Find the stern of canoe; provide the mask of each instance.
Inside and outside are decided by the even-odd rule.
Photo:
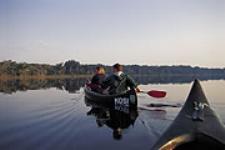
[[[135,91],[134,90],[130,90],[125,93],[120,94],[116,95],[105,95],[98,93],[94,92],[87,88],[85,88],[85,100],[86,104],[90,103],[104,106],[109,107],[119,108],[122,107],[130,107],[134,108],[137,107],[137,96]]]

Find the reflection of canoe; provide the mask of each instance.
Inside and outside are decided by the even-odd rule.
[[[155,108],[153,107],[158,107],[156,108],[160,107],[158,108],[163,107],[181,107],[181,104],[170,104],[156,103],[150,103],[152,104],[147,104],[146,106],[151,108],[151,107]]]
[[[121,106],[117,107],[113,106],[101,105],[103,104],[93,102],[86,98],[85,101],[86,105],[91,107],[91,108],[87,113],[88,116],[94,116],[96,119],[96,123],[98,127],[101,127],[106,126],[111,129],[112,129],[112,136],[115,140],[119,140],[122,138],[124,131],[132,125],[134,125],[137,117],[138,117],[138,114],[137,107],[133,107]]]
[[[120,94],[116,95],[105,95],[98,93],[95,92],[90,90],[90,88],[86,87],[85,88],[85,98],[90,102],[92,102],[99,105],[103,105],[109,107],[121,106],[132,107],[136,107],[137,105],[137,96],[135,91],[134,90],[130,90],[125,93]]]
[[[177,149],[177,150],[184,149],[211,149],[220,150],[225,149],[225,129],[221,122],[218,118],[215,113],[211,108],[204,94],[200,85],[199,81],[196,80],[194,83],[188,98],[182,109],[174,121],[165,133],[161,137],[152,149],[170,150]]]

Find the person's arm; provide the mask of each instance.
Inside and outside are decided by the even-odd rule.
[[[106,76],[102,83],[102,88],[105,89],[109,86],[110,86],[111,80],[112,77],[108,75],[109,76]]]
[[[138,86],[138,85],[135,81],[131,76],[127,75],[127,79],[128,85],[129,87],[134,89],[138,92],[140,92],[141,91]]]
[[[99,79],[97,75],[94,75],[91,80],[91,83],[94,84],[98,84]]]

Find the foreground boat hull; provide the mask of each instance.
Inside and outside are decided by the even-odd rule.
[[[159,150],[157,149],[164,150],[172,150],[177,149],[175,150],[192,149],[208,149],[225,150],[225,129],[222,123],[210,106],[208,100],[207,100],[198,80],[197,79],[194,83],[190,93],[183,107],[178,115],[174,121],[171,125],[154,146],[152,149]]]

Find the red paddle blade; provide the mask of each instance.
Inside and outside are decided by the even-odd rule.
[[[149,94],[147,95],[157,98],[162,98],[166,96],[166,92],[164,91],[160,91],[152,90],[146,93]]]

